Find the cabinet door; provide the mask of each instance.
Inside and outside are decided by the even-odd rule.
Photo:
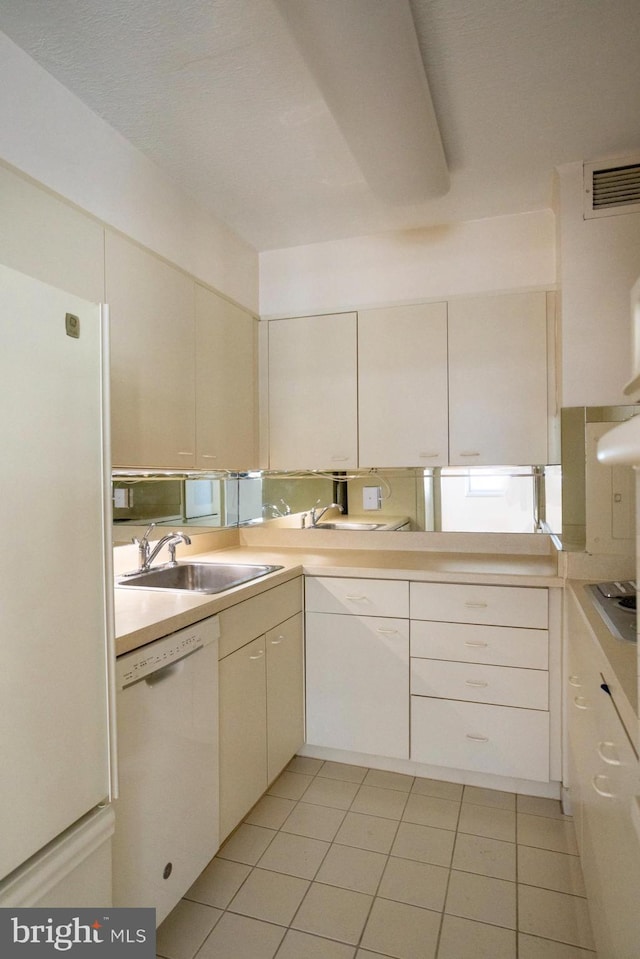
[[[366,467],[444,466],[448,461],[447,334],[447,308],[445,302],[358,312],[358,370],[359,466]]]
[[[267,735],[268,781],[273,781],[304,742],[304,694],[302,614],[300,613],[266,633],[267,667]]]
[[[252,316],[206,288],[196,284],[195,292],[196,328],[196,464],[199,468],[240,470],[255,468],[257,461],[257,323]]]
[[[408,621],[399,619],[313,613],[307,613],[306,654],[307,742],[311,744],[391,757],[408,758],[409,736],[409,654]]]
[[[269,403],[270,467],[281,469],[302,469],[325,468],[337,470],[356,467],[357,463],[357,385],[356,314],[349,313],[272,321],[269,325]]]
[[[220,736],[219,752],[220,766],[220,836],[221,842],[242,819],[263,793],[267,786],[265,637],[260,637],[220,661],[219,668]]]
[[[195,466],[195,366],[194,282],[185,274],[120,236],[107,232],[105,256],[106,298],[110,308],[111,344],[111,385],[112,461],[114,466],[123,467],[191,468]]]
[[[459,466],[543,464],[547,462],[547,340],[546,293],[535,292],[452,300],[448,308],[449,363],[450,464]]]

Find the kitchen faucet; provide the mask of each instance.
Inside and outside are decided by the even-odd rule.
[[[316,505],[310,509],[311,526],[316,527],[321,518],[328,510],[333,508],[338,509],[342,513],[344,512],[344,508],[339,504],[335,503],[331,503],[321,508],[316,514]]]
[[[170,532],[163,535],[159,541],[152,548],[148,538],[151,532],[157,524],[151,523],[140,540],[134,537],[132,541],[138,547],[139,561],[139,569],[135,572],[146,572],[150,567],[153,561],[165,545],[167,545],[170,553],[170,561],[169,565],[177,565],[175,554],[177,545],[180,541],[190,546],[191,540],[189,536],[179,531]]]

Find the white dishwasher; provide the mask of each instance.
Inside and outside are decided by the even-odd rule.
[[[119,798],[115,801],[116,825],[113,847],[113,905],[155,907],[157,925],[169,913],[217,851],[219,843],[218,770],[218,617],[209,618],[117,658],[117,722],[119,777]]]

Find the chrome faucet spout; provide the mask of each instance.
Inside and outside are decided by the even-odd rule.
[[[183,542],[187,545],[191,545],[191,540],[189,536],[179,531],[174,531],[164,534],[152,548],[148,538],[156,524],[152,523],[148,528],[140,541],[134,537],[133,542],[138,546],[139,556],[139,567],[138,572],[143,572],[147,571],[164,546],[168,547],[170,555],[170,565],[177,565],[175,555],[177,543]]]
[[[309,513],[311,521],[311,526],[315,527],[327,511],[331,509],[338,509],[340,513],[344,513],[344,508],[339,504],[335,503],[331,503],[317,510],[315,506],[310,509]]]

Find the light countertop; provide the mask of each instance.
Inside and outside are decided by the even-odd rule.
[[[547,587],[564,585],[558,571],[557,554],[503,554],[370,549],[290,548],[245,545],[188,555],[188,561],[282,565],[283,569],[244,585],[213,595],[184,592],[168,592],[115,587],[116,653],[120,655],[209,616],[302,574],[367,578],[381,577],[405,580]]]
[[[612,697],[621,718],[633,742],[637,744],[638,708],[638,648],[636,644],[617,639],[609,630],[596,609],[585,587],[587,583],[576,581],[568,581],[566,585],[575,597],[580,611],[589,626],[590,632],[605,658],[609,668],[608,673],[603,675],[610,689]]]

